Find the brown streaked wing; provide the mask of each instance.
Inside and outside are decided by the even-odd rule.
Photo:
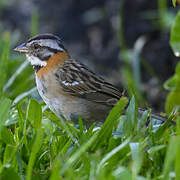
[[[115,104],[119,99],[122,95],[118,89],[111,84],[106,81],[102,78],[98,76],[87,68],[86,66],[74,60],[67,60],[63,65],[63,67],[59,68],[55,74],[61,86],[65,92],[69,93],[74,96],[78,96],[82,98],[86,98],[88,100],[107,105],[111,106]]]

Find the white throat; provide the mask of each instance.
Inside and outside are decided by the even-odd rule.
[[[38,66],[42,66],[42,67],[47,65],[47,62],[45,61],[38,60],[40,59],[36,57],[35,56],[26,54],[26,56],[28,60],[31,64],[31,65],[35,66],[33,65]]]

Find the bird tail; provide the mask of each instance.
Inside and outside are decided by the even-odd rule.
[[[160,114],[152,113],[151,112],[151,116],[150,114],[151,118],[152,118],[163,123],[167,121],[168,117],[161,116]],[[140,116],[146,111],[148,111],[146,110],[148,109],[138,108],[138,112]],[[177,124],[173,121],[171,121],[172,126],[173,125],[175,125]],[[148,122],[147,123],[148,125]]]

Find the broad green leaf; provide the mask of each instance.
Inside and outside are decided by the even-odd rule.
[[[6,91],[14,82],[16,78],[16,77],[20,75],[21,72],[22,74],[22,71],[30,64],[28,63],[30,62],[26,61],[22,63],[16,71],[16,72],[13,73],[13,74],[4,86],[3,88],[3,92],[7,92]]]
[[[179,139],[176,137],[171,137],[170,142],[168,146],[168,147],[165,159],[163,171],[163,179],[169,179],[170,173],[173,169],[173,164],[176,157],[177,144]]]
[[[141,133],[143,129],[143,128],[147,122],[148,117],[149,113],[148,110],[146,111],[144,111],[141,117],[138,122],[138,134],[142,134]]]
[[[166,99],[165,108],[167,114],[168,114],[172,111],[175,106],[179,106],[180,104],[180,91],[171,91],[168,95]]]
[[[41,128],[42,115],[42,111],[41,106],[35,99],[31,99],[29,103],[28,110],[28,119],[32,124],[33,127],[37,130],[39,130],[40,126]]]
[[[143,156],[141,147],[140,143],[130,143],[130,147],[133,161],[132,169],[133,179],[137,179],[136,178],[140,170],[142,164]]]
[[[167,90],[175,90],[176,86],[177,75],[174,75],[174,76],[168,79],[164,84],[164,88]]]
[[[172,111],[175,106],[179,106],[180,104],[180,62],[179,62],[176,67],[175,75],[173,77],[166,81],[165,86],[170,86],[168,87],[171,91],[168,95],[166,99],[165,108],[165,109],[168,114]]]
[[[61,168],[62,159],[59,158],[62,158],[58,156],[54,162],[54,164],[52,172],[50,177],[49,180],[61,180],[65,179],[61,177],[59,173],[59,172],[62,167]]]
[[[171,30],[170,39],[170,44],[172,48],[175,55],[175,56],[179,57],[180,55],[180,12],[179,10],[178,14],[177,14]]]
[[[177,143],[176,150],[177,152],[176,153],[175,166],[176,178],[174,179],[179,180],[180,178],[180,135],[179,135],[175,138],[177,138]]]
[[[122,167],[122,166],[118,168],[113,172],[114,177],[119,180],[132,180],[132,176],[129,170],[127,169],[129,168]]]
[[[35,161],[37,157],[37,154],[41,146],[42,140],[44,135],[44,131],[43,129],[39,127],[38,131],[37,132],[35,141],[32,147],[31,155],[30,155],[27,168],[26,171],[26,176],[27,176],[26,180],[31,180],[32,176],[32,172]]]
[[[7,144],[15,145],[13,144],[15,144],[13,134],[10,130],[6,129],[8,128],[4,126],[1,130],[0,133],[0,140]]]
[[[0,97],[3,93],[3,87],[6,81],[7,75],[7,66],[9,58],[9,54],[10,38],[10,34],[6,32],[6,33],[3,34],[0,40],[0,42],[3,46],[3,49],[1,53],[0,62],[0,78],[1,76],[0,85]]]
[[[128,136],[132,134],[135,129],[136,131],[137,124],[136,109],[135,100],[134,96],[133,96],[126,111],[127,120],[124,122],[123,127],[123,132],[124,132],[126,136]]]
[[[8,145],[10,144],[6,145],[6,146],[3,158],[4,158],[3,161],[4,166],[6,164],[12,164],[12,161],[16,159],[13,158],[15,158],[15,154],[17,150],[17,147],[12,145]]]
[[[11,104],[11,100],[6,98],[0,98],[0,133],[2,129],[5,124],[6,119],[7,121],[9,111],[10,111]]]
[[[176,83],[176,90],[180,90],[180,63],[179,61],[176,67],[175,77]]]
[[[3,168],[0,174],[0,179],[3,180],[13,180],[11,179],[16,180],[21,180],[18,174],[15,170],[14,168],[7,166],[8,167],[3,167]]]

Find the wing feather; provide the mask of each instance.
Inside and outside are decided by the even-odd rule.
[[[58,69],[55,75],[56,75],[58,81],[65,92],[69,93],[74,96],[78,96],[82,98],[86,98],[87,100],[111,106],[115,104],[119,99],[122,95],[122,93],[114,86],[106,81],[102,78],[98,76],[87,68],[86,66],[74,60],[69,60],[63,64],[63,69],[62,67]]]

